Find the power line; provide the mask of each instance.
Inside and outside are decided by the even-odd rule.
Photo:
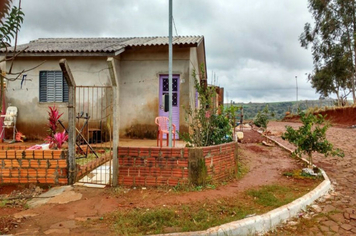
[[[176,26],[175,21],[173,16],[172,15],[173,24],[175,29],[176,35],[177,36],[179,36]]]

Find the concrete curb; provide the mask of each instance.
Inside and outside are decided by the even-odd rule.
[[[320,184],[313,190],[305,195],[288,204],[273,210],[265,214],[252,217],[210,228],[204,231],[188,232],[181,233],[161,234],[162,235],[170,235],[174,236],[183,235],[209,235],[213,236],[224,235],[250,235],[258,233],[265,233],[274,228],[278,225],[285,222],[290,219],[298,215],[298,213],[319,198],[324,195],[329,191],[331,187],[331,183],[328,177],[322,169],[321,172],[325,180]],[[281,147],[291,152],[292,151],[277,141],[267,137],[270,140],[274,142]],[[308,160],[301,159],[306,162]]]

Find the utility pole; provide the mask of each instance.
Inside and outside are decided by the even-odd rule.
[[[298,89],[297,76],[295,76],[296,82],[296,100],[298,103]]]
[[[172,64],[173,58],[172,60],[173,55],[172,44],[172,0],[169,0],[169,147],[172,147]]]

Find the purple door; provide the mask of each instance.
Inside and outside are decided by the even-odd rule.
[[[179,75],[173,75],[172,78],[172,122],[176,127],[176,131],[179,131]],[[164,116],[169,117],[169,112],[164,112],[163,107],[162,100],[162,96],[165,94],[169,94],[169,79],[168,75],[160,75],[159,92],[159,116]],[[176,133],[176,139],[178,139],[178,133]],[[166,139],[166,136],[163,137]]]

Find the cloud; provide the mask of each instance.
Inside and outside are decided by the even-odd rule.
[[[208,76],[216,73],[219,85],[225,87],[227,97],[243,101],[262,101],[295,100],[295,75],[299,76],[300,98],[310,99],[318,97],[304,78],[304,74],[312,71],[312,60],[310,51],[301,48],[298,39],[306,22],[311,22],[311,17],[307,8],[308,0],[289,1],[281,0],[257,0],[253,1],[235,0],[214,1],[210,0],[175,0],[173,4],[173,12],[175,24],[173,31],[175,35],[205,35]],[[58,1],[38,0],[22,1],[23,9],[25,13],[25,21],[20,34],[20,44],[42,37],[122,37],[145,36],[166,36],[168,32],[168,0],[100,0],[64,0]]]

